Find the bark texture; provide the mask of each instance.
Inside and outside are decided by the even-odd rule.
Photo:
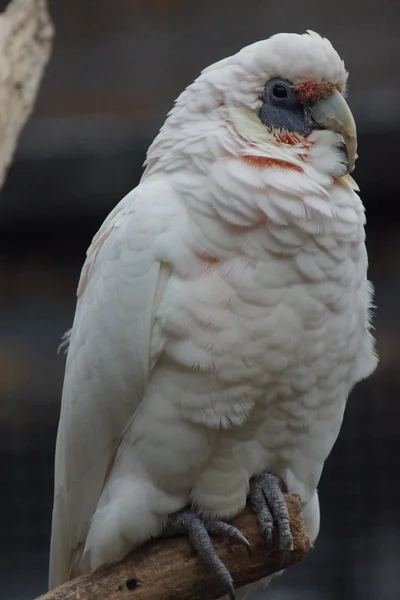
[[[221,597],[224,592],[213,574],[208,573],[199,561],[185,536],[176,538],[152,540],[134,552],[120,563],[99,569],[92,574],[79,577],[41,596],[38,600],[214,600]],[[300,499],[297,495],[286,494],[285,498],[289,509],[294,546],[293,551],[286,556],[274,546],[268,548],[261,537],[256,519],[248,507],[232,521],[242,531],[251,544],[253,552],[250,557],[242,546],[214,538],[213,542],[218,554],[230,571],[237,588],[256,581],[295,564],[307,556],[310,548],[310,543],[304,528]]]
[[[44,70],[50,56],[54,32],[53,27],[49,14],[46,0],[11,0],[4,13],[0,14],[0,189],[3,184],[17,144],[21,131],[33,109]]]

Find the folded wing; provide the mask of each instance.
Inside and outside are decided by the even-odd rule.
[[[76,313],[70,336],[57,440],[55,466],[55,492],[52,530],[49,583],[51,589],[74,575],[73,564],[83,547],[93,513],[117,448],[125,428],[142,399],[150,370],[156,359],[150,349],[156,298],[161,296],[160,286],[167,276],[156,259],[154,247],[164,221],[157,216],[158,193],[154,185],[145,183],[132,191],[112,212],[92,241],[79,283]],[[154,345],[162,346],[162,340]]]

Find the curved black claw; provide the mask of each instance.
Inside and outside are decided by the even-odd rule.
[[[293,550],[293,540],[290,528],[290,518],[287,506],[279,484],[279,480],[275,475],[265,472],[259,476],[250,481],[250,486],[249,499],[251,507],[259,522],[261,531],[269,545],[272,541],[272,537],[275,529],[279,549],[285,551],[289,551]]]
[[[244,545],[250,554],[251,548],[249,542],[237,528],[222,521],[210,519],[205,520],[201,518],[191,509],[183,509],[169,517],[166,525],[165,532],[168,535],[186,533],[194,549],[202,562],[207,569],[214,572],[223,584],[231,600],[235,600],[235,592],[232,578],[228,570],[221,560],[212,544],[209,533],[230,538]]]

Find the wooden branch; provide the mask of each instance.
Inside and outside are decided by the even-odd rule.
[[[222,596],[224,592],[213,574],[209,574],[198,560],[185,536],[169,539],[160,539],[151,541],[140,548],[120,563],[109,567],[100,568],[91,575],[84,575],[57,588],[40,597],[36,600],[214,600]],[[307,556],[310,548],[310,542],[305,532],[300,501],[298,495],[285,495],[291,518],[291,528],[294,541],[294,549],[287,557],[275,547],[268,548],[261,537],[256,519],[248,507],[232,521],[244,534],[251,544],[253,552],[250,558],[243,546],[213,538],[213,542],[218,554],[230,571],[237,588],[256,581],[297,563]]]
[[[5,11],[0,16],[0,188],[2,187],[22,129],[32,111],[37,95],[40,82],[51,51],[53,35],[53,26],[47,8],[47,0],[12,0]]]

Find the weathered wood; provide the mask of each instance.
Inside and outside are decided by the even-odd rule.
[[[185,536],[171,539],[161,539],[151,541],[133,553],[121,563],[105,568],[101,568],[90,575],[84,575],[53,590],[42,596],[37,600],[214,600],[222,596],[224,592],[213,574],[209,574],[198,560]],[[233,521],[251,543],[253,552],[250,558],[245,549],[237,544],[214,538],[213,541],[219,555],[231,573],[236,587],[240,587],[256,581],[297,563],[307,556],[311,544],[305,531],[299,497],[295,495],[285,495],[291,518],[291,528],[294,540],[294,550],[286,556],[275,547],[268,548],[261,537],[256,519],[248,507]]]
[[[46,0],[12,0],[5,11],[0,16],[0,189],[4,182],[7,171],[12,159],[20,133],[28,118],[33,108],[41,79],[51,51],[53,35],[53,26],[48,12]]]

